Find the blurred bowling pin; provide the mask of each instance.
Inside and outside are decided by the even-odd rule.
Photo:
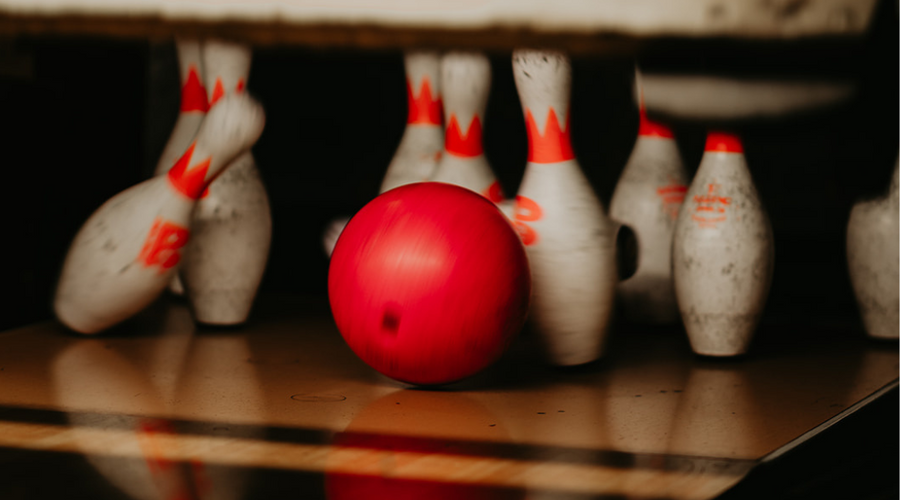
[[[155,169],[154,175],[161,175],[167,172],[184,152],[193,140],[208,109],[208,102],[207,93],[203,83],[201,44],[197,39],[176,39],[176,46],[181,82],[181,94],[179,114],[172,132]],[[175,275],[170,285],[170,290],[177,295],[183,295],[183,287],[177,275]]]
[[[642,99],[639,97],[640,122],[638,136],[632,152],[613,193],[610,205],[610,218],[629,227],[634,231],[638,244],[637,270],[631,277],[619,283],[617,291],[625,314],[631,321],[657,324],[678,322],[679,316],[671,273],[671,248],[676,218],[687,189],[688,177],[682,162],[674,136],[669,128],[647,118]],[[640,93],[638,76],[635,83]]]
[[[193,140],[208,109],[207,93],[203,83],[203,71],[200,41],[194,39],[176,39],[176,47],[180,73],[181,85],[181,93],[179,114],[170,136],[156,167],[154,175],[160,175],[168,171],[184,152]]]
[[[732,356],[746,352],[763,311],[771,282],[774,262],[774,246],[771,226],[754,184],[744,156],[741,140],[737,135],[713,131],[708,134],[704,155],[676,223],[672,254],[673,273],[678,306],[693,349],[696,353],[711,356]]]
[[[444,112],[447,122],[444,139],[444,153],[432,180],[459,185],[478,193],[495,203],[501,203],[504,198],[501,187],[484,155],[482,138],[484,117],[491,84],[491,69],[489,60],[484,54],[473,52],[450,52],[443,56],[441,63],[441,83],[444,99]]]
[[[189,239],[192,213],[196,203],[208,185],[236,157],[255,143],[262,131],[265,119],[263,110],[257,102],[246,96],[229,96],[212,109],[201,126],[195,140],[167,175],[155,177],[130,188],[113,197],[92,214],[76,235],[65,259],[55,295],[54,307],[57,317],[71,329],[84,333],[96,333],[128,318],[152,303],[166,287],[177,269],[183,247]]]
[[[406,127],[400,143],[389,165],[379,189],[381,193],[402,185],[430,180],[440,162],[444,144],[441,93],[440,63],[441,59],[439,53],[431,51],[409,51],[404,54],[406,77],[408,111]],[[337,240],[346,225],[349,221],[349,217],[340,217],[330,221],[323,234],[323,245],[326,255],[330,257]]]
[[[185,249],[180,272],[196,320],[201,323],[227,325],[243,323],[248,317],[267,264],[272,233],[272,222],[268,197],[251,152],[248,148],[243,154],[236,158],[223,174],[211,185],[206,196],[198,201],[193,218],[193,237]],[[214,109],[223,96],[243,93],[247,83],[252,55],[250,47],[218,40],[208,40],[203,43],[203,57],[210,108]]]
[[[847,229],[847,256],[851,282],[867,334],[874,338],[897,339],[900,335],[900,275],[898,271],[900,230],[900,183],[898,179],[898,163],[895,167],[888,193],[883,198],[857,203],[852,209]]]
[[[408,112],[406,127],[400,143],[382,181],[379,192],[381,193],[402,185],[429,180],[434,173],[441,158],[443,143],[440,67],[440,56],[437,52],[423,51],[410,51],[403,56],[406,76]]]
[[[513,54],[514,77],[524,112],[529,144],[528,161],[515,206],[515,223],[528,253],[533,279],[532,318],[548,349],[550,360],[557,365],[576,365],[593,361],[601,355],[611,317],[617,276],[612,226],[576,159],[570,143],[569,110],[571,71],[568,57],[557,51],[516,50]]]

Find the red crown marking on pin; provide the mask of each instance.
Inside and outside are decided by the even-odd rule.
[[[475,115],[470,123],[466,132],[461,132],[460,127],[455,114],[451,114],[448,123],[445,135],[445,148],[447,152],[456,156],[465,157],[475,157],[483,154],[482,139],[482,128],[479,117]]]
[[[211,107],[220,99],[225,96],[226,92],[220,78],[216,78],[212,94],[209,100],[209,107]],[[243,79],[239,79],[235,86],[235,93],[241,93],[245,88],[245,83]]]
[[[427,76],[422,79],[419,90],[418,97],[413,94],[411,81],[407,79],[408,118],[406,123],[411,124],[440,125],[443,123],[443,115],[442,102],[440,97],[433,97],[430,82]]]
[[[569,129],[570,121],[567,117],[565,131],[561,130],[555,110],[551,106],[549,110],[544,132],[540,132],[530,109],[526,109],[526,127],[529,145],[528,156],[528,161],[535,163],[557,163],[572,159],[575,157],[571,144]]]
[[[221,98],[225,95],[225,91],[222,83],[220,78],[216,78],[213,89],[212,93],[209,100],[209,106],[211,107]]]
[[[207,185],[206,178],[211,158],[209,158],[189,168],[190,161],[196,144],[192,144],[183,155],[168,172],[168,178],[173,187],[179,192],[192,199],[198,199],[203,195]]]
[[[642,107],[640,110],[639,136],[649,137],[674,138],[674,135],[670,129],[665,125],[654,121],[648,118],[645,111]]]
[[[731,133],[718,131],[710,131],[707,136],[705,151],[712,152],[743,153],[742,143],[739,135]]]
[[[187,78],[181,90],[181,99],[180,112],[191,112],[195,111],[204,112],[208,111],[207,91],[199,79],[196,67],[190,64]]]

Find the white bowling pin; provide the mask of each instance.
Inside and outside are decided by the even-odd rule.
[[[502,202],[504,198],[501,187],[483,152],[483,134],[484,116],[491,84],[491,69],[489,60],[484,54],[473,52],[449,52],[441,59],[441,84],[443,92],[444,115],[447,121],[444,138],[444,153],[432,180],[458,185],[476,192],[496,203]]]
[[[179,114],[168,141],[155,168],[154,175],[161,175],[167,172],[184,152],[196,135],[200,125],[208,110],[208,97],[203,81],[203,71],[201,45],[197,39],[176,39],[176,48],[179,65],[181,84],[181,94]],[[169,288],[171,292],[177,295],[183,295],[183,287],[178,276],[175,274]]]
[[[637,269],[631,277],[619,283],[617,290],[626,317],[632,321],[657,324],[678,322],[679,316],[671,272],[671,244],[678,212],[684,198],[689,180],[671,130],[664,125],[649,120],[641,106],[639,132],[633,150],[613,193],[610,205],[610,218],[634,230],[638,245]]]
[[[406,127],[400,143],[382,181],[379,192],[381,193],[402,185],[429,180],[440,162],[443,145],[442,112],[440,70],[440,56],[437,52],[425,51],[410,51],[404,54],[406,77],[408,110]]]
[[[529,144],[528,161],[515,206],[515,224],[525,244],[531,266],[533,285],[531,316],[534,324],[544,339],[552,362],[559,365],[577,365],[595,360],[602,354],[613,306],[617,275],[612,225],[605,215],[601,204],[575,158],[569,135],[569,109],[571,70],[568,57],[557,51],[516,50],[513,54],[514,77],[524,112]]]
[[[176,47],[179,66],[181,86],[181,93],[179,115],[157,165],[155,169],[154,175],[162,175],[168,171],[184,152],[193,140],[208,109],[208,103],[207,92],[204,86],[201,47],[200,41],[193,39],[176,39]]]
[[[672,263],[677,301],[693,350],[699,354],[711,356],[732,356],[746,352],[763,311],[771,282],[774,262],[774,244],[771,226],[746,163],[740,138],[731,133],[709,132],[704,155],[677,219],[672,250]]]
[[[193,218],[193,237],[184,251],[180,274],[196,320],[201,323],[227,325],[244,323],[249,315],[266,267],[272,235],[272,221],[268,196],[252,154],[249,149],[232,162],[222,175],[211,184],[207,194],[198,201]],[[251,49],[247,46],[209,39],[203,43],[204,69],[211,110],[222,97],[234,93],[241,94],[246,87],[251,61]]]
[[[66,257],[56,291],[54,305],[56,315],[66,326],[83,333],[95,333],[112,326],[139,312],[155,300],[168,284],[177,269],[182,249],[190,236],[191,218],[195,204],[208,185],[229,163],[257,140],[264,126],[264,112],[257,102],[246,96],[232,96],[224,99],[207,115],[193,143],[167,175],[154,177],[122,192],[110,199],[91,215],[75,237]]]
[[[897,244],[900,238],[900,185],[898,181],[900,162],[895,167],[888,194],[882,198],[858,203],[852,209],[847,229],[847,256],[851,282],[867,334],[873,338],[896,339],[900,336],[900,272],[897,267],[900,260],[900,249]]]
[[[430,180],[440,162],[444,145],[442,111],[440,67],[441,58],[439,53],[431,51],[409,51],[404,54],[404,63],[406,74],[407,100],[407,123],[400,143],[387,169],[379,190],[381,193],[402,185]],[[350,217],[338,217],[330,222],[324,230],[322,242],[325,253],[329,258],[338,239]]]

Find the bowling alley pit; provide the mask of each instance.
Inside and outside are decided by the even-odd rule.
[[[325,6],[286,0],[261,5],[61,2],[0,0],[0,98],[6,121],[6,224],[0,342],[0,499],[510,498],[523,499],[898,498],[898,136],[898,6],[887,1],[765,2],[705,0],[587,5],[576,1],[421,5],[391,1],[379,10],[344,1]],[[258,108],[266,117],[258,140],[250,129]]]

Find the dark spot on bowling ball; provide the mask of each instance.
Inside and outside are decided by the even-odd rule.
[[[382,319],[382,332],[392,335],[397,335],[400,326],[401,314],[398,306],[393,304],[386,306]]]

